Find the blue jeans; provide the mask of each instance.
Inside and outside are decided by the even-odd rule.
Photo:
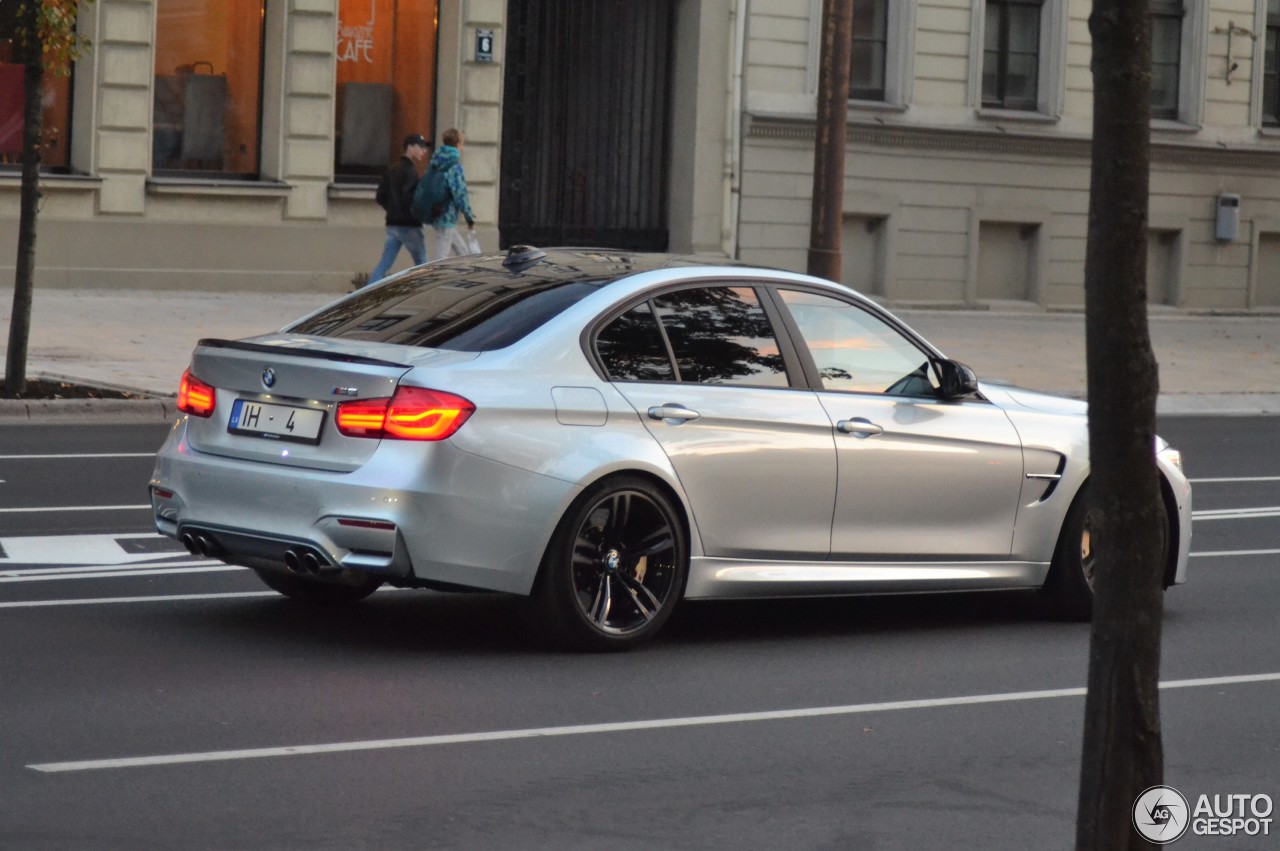
[[[402,246],[407,249],[413,260],[413,265],[420,265],[427,262],[427,251],[422,227],[400,226],[386,226],[386,237],[381,258],[369,279],[371,285],[386,276],[388,271],[394,262]]]

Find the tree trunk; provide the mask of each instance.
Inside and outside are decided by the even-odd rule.
[[[20,0],[25,8],[19,10],[19,19],[27,32],[14,40],[16,57],[24,67],[24,122],[19,220],[13,302],[7,351],[4,388],[6,395],[16,396],[25,390],[35,265],[36,227],[39,196],[39,173],[41,157],[43,64],[43,45],[36,22],[39,9],[39,0]]]
[[[1150,847],[1132,826],[1132,806],[1142,790],[1162,783],[1163,761],[1158,689],[1165,552],[1164,513],[1154,455],[1157,368],[1149,337],[1146,303],[1146,241],[1149,175],[1150,32],[1148,0],[1095,0],[1090,18],[1094,96],[1092,164],[1086,267],[1086,332],[1091,466],[1092,548],[1096,558],[1094,614],[1091,635],[1076,845],[1081,851]]]
[[[811,221],[811,237],[807,268],[809,274],[837,282],[841,277],[841,240],[844,172],[847,134],[847,107],[852,47],[852,0],[825,0],[823,9]]]

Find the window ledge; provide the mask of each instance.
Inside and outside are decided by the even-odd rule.
[[[885,101],[872,101],[851,99],[848,103],[848,109],[850,113],[857,111],[862,112],[903,113],[907,111],[909,105]]]
[[[1269,139],[1280,140],[1280,126],[1262,126],[1257,129],[1257,135],[1264,138]]]
[[[982,120],[993,121],[1006,121],[1036,124],[1055,124],[1060,121],[1060,117],[1042,112],[1029,110],[1015,110],[981,107],[976,110],[977,117]]]
[[[354,199],[365,200],[374,198],[377,190],[377,185],[372,183],[330,183],[327,192],[329,199]]]
[[[41,191],[72,192],[92,191],[100,188],[102,183],[101,177],[87,175],[41,172],[38,181]],[[20,187],[22,178],[21,170],[0,169],[0,186],[7,187]]]
[[[1152,119],[1150,123],[1150,129],[1154,132],[1184,134],[1192,134],[1200,132],[1201,126],[1180,121],[1165,119]]]
[[[147,192],[153,194],[167,194],[254,197],[282,197],[288,194],[292,187],[289,183],[271,180],[235,180],[212,178],[208,179],[194,178],[151,177],[146,180]]]

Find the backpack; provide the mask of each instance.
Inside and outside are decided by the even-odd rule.
[[[427,223],[439,218],[451,196],[446,177],[446,171],[431,166],[417,183],[411,204],[411,212],[420,222]]]

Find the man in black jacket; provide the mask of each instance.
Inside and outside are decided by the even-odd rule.
[[[370,277],[369,283],[376,282],[384,277],[394,262],[402,245],[409,252],[416,266],[428,261],[422,223],[416,219],[411,211],[411,204],[418,179],[418,165],[427,157],[428,143],[422,135],[412,134],[404,138],[403,154],[397,163],[389,168],[382,178],[376,194],[377,203],[386,211],[386,237],[382,256]]]

